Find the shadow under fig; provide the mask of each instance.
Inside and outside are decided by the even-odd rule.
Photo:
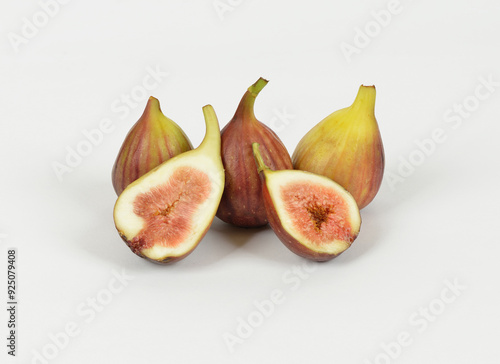
[[[254,228],[240,228],[226,223],[215,217],[209,230],[199,245],[192,254],[193,263],[199,266],[210,265],[215,263],[240,250],[245,249],[247,244],[256,237],[256,235],[268,229],[268,227]]]
[[[109,181],[100,181],[79,179],[68,182],[69,188],[68,197],[74,200],[75,208],[79,211],[83,211],[84,220],[75,220],[75,236],[72,242],[84,252],[92,255],[97,265],[104,261],[119,266],[131,268],[146,261],[133,254],[130,250],[119,236],[114,225],[113,216],[113,210],[117,197]]]
[[[219,235],[225,237],[224,242],[234,246],[236,248],[241,248],[258,233],[268,230],[270,226],[266,226],[254,228],[244,228],[235,226],[224,222],[216,217],[215,217],[211,227],[210,231]]]
[[[207,243],[202,241],[197,249],[196,255],[203,256],[197,264],[200,265],[209,265],[230,255],[236,253],[247,254],[255,257],[255,259],[266,260],[274,263],[289,264],[296,263],[298,257],[286,248],[277,237],[269,225],[256,228],[244,228],[231,225],[224,222],[216,217],[207,235]]]
[[[357,259],[372,250],[383,244],[388,230],[398,228],[393,226],[393,222],[391,218],[394,214],[404,214],[412,210],[417,209],[423,211],[439,206],[439,201],[433,201],[433,197],[441,193],[445,194],[448,190],[448,186],[454,182],[446,173],[446,166],[438,164],[428,165],[418,170],[412,175],[404,179],[404,181],[394,186],[393,191],[385,185],[379,192],[375,199],[371,204],[361,211],[362,220],[361,229],[358,237],[353,243],[351,247],[335,260],[347,263]]]

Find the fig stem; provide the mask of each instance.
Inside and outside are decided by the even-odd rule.
[[[258,173],[259,173],[266,170],[270,170],[269,167],[266,166],[261,155],[259,148],[260,147],[259,143],[252,143],[252,148],[255,160],[257,165]]]
[[[260,92],[267,84],[269,81],[261,77],[253,84],[253,85],[248,88],[248,92],[249,92],[254,96],[256,97]]]
[[[203,107],[203,112],[205,120],[206,128],[206,133],[204,138],[198,148],[203,148],[210,152],[214,151],[220,154],[221,142],[221,137],[219,125],[217,117],[213,108],[210,104]]]
[[[257,95],[258,95],[268,82],[268,81],[261,77],[254,84],[249,87],[243,96],[239,104],[233,119],[239,122],[251,123],[257,121],[254,114],[254,106]]]
[[[361,85],[359,88],[358,93],[353,103],[350,108],[353,110],[365,110],[370,113],[374,113],[376,95],[376,91],[375,86],[367,86]]]
[[[159,100],[152,96],[150,96],[143,114],[143,117],[147,117],[148,115],[154,117],[158,117],[158,116],[161,112],[159,101]]]
[[[148,100],[148,104],[155,107],[156,108],[160,109],[159,100],[156,98],[152,96],[150,96]]]

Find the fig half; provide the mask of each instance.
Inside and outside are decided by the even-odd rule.
[[[193,251],[208,230],[214,218],[222,195],[224,184],[224,175],[222,161],[220,155],[220,131],[218,122],[212,106],[208,105],[203,108],[206,125],[206,135],[198,148],[181,154],[166,161],[129,185],[119,196],[114,209],[114,223],[120,235],[134,253],[156,263],[170,263],[180,260]]]
[[[253,152],[262,184],[263,197],[268,220],[271,227],[284,245],[297,255],[316,261],[327,261],[337,256],[349,248],[358,235],[361,223],[360,213],[355,200],[343,187],[326,177],[304,171],[294,170],[273,171],[266,166],[259,151],[259,143],[253,143]]]

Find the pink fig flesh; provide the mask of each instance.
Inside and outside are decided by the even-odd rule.
[[[263,198],[270,226],[286,247],[296,254],[305,258],[317,261],[327,261],[337,256],[349,248],[358,235],[361,222],[359,210],[355,200],[343,187],[328,178],[305,171],[293,170],[272,171],[264,164],[259,152],[257,143],[254,143],[254,152],[263,187]]]
[[[203,172],[190,167],[184,167],[175,170],[168,182],[138,195],[134,201],[134,213],[145,221],[144,229],[130,241],[129,246],[136,253],[152,247],[157,244],[166,247],[175,248],[186,239],[193,227],[192,217],[198,205],[203,204],[210,194],[211,188],[210,181],[207,175]]]
[[[224,174],[220,151],[220,131],[215,112],[211,106],[207,105],[203,109],[207,131],[201,144],[196,149],[188,151],[166,161],[127,186],[117,199],[113,214],[115,225],[120,236],[134,253],[152,262],[165,264],[181,260],[193,251],[205,235],[214,219],[222,194],[224,183]]]

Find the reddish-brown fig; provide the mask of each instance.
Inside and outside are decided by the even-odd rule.
[[[119,152],[112,170],[112,180],[114,189],[118,195],[131,183],[160,164],[169,159],[193,148],[188,138],[179,126],[163,114],[160,108],[159,102],[155,97],[150,97],[143,114],[129,132],[124,141]]]
[[[182,259],[192,252],[207,232],[213,220],[222,195],[224,183],[224,175],[220,152],[220,130],[214,110],[208,105],[203,108],[207,129],[205,137],[199,147],[171,158],[127,186],[117,199],[114,210],[114,223],[120,235],[134,253],[156,263],[171,263]]]
[[[226,178],[223,196],[216,216],[228,223],[242,227],[256,227],[266,225],[267,221],[266,213],[262,197],[262,188],[256,168],[252,150],[252,142],[258,142],[261,146],[261,154],[266,164],[275,170],[288,169],[293,168],[290,156],[286,148],[276,134],[268,127],[256,119],[254,112],[254,105],[256,97],[268,81],[262,78],[249,88],[242,98],[233,118],[223,129],[221,133],[222,153],[222,160],[224,165]]]
[[[326,177],[303,171],[295,170],[289,170],[273,171],[266,166],[259,151],[259,146],[256,142],[253,147],[257,169],[261,176],[264,203],[270,225],[283,244],[297,255],[316,261],[327,261],[337,256],[350,247],[360,231],[361,219],[358,207],[355,200],[343,187]]]

